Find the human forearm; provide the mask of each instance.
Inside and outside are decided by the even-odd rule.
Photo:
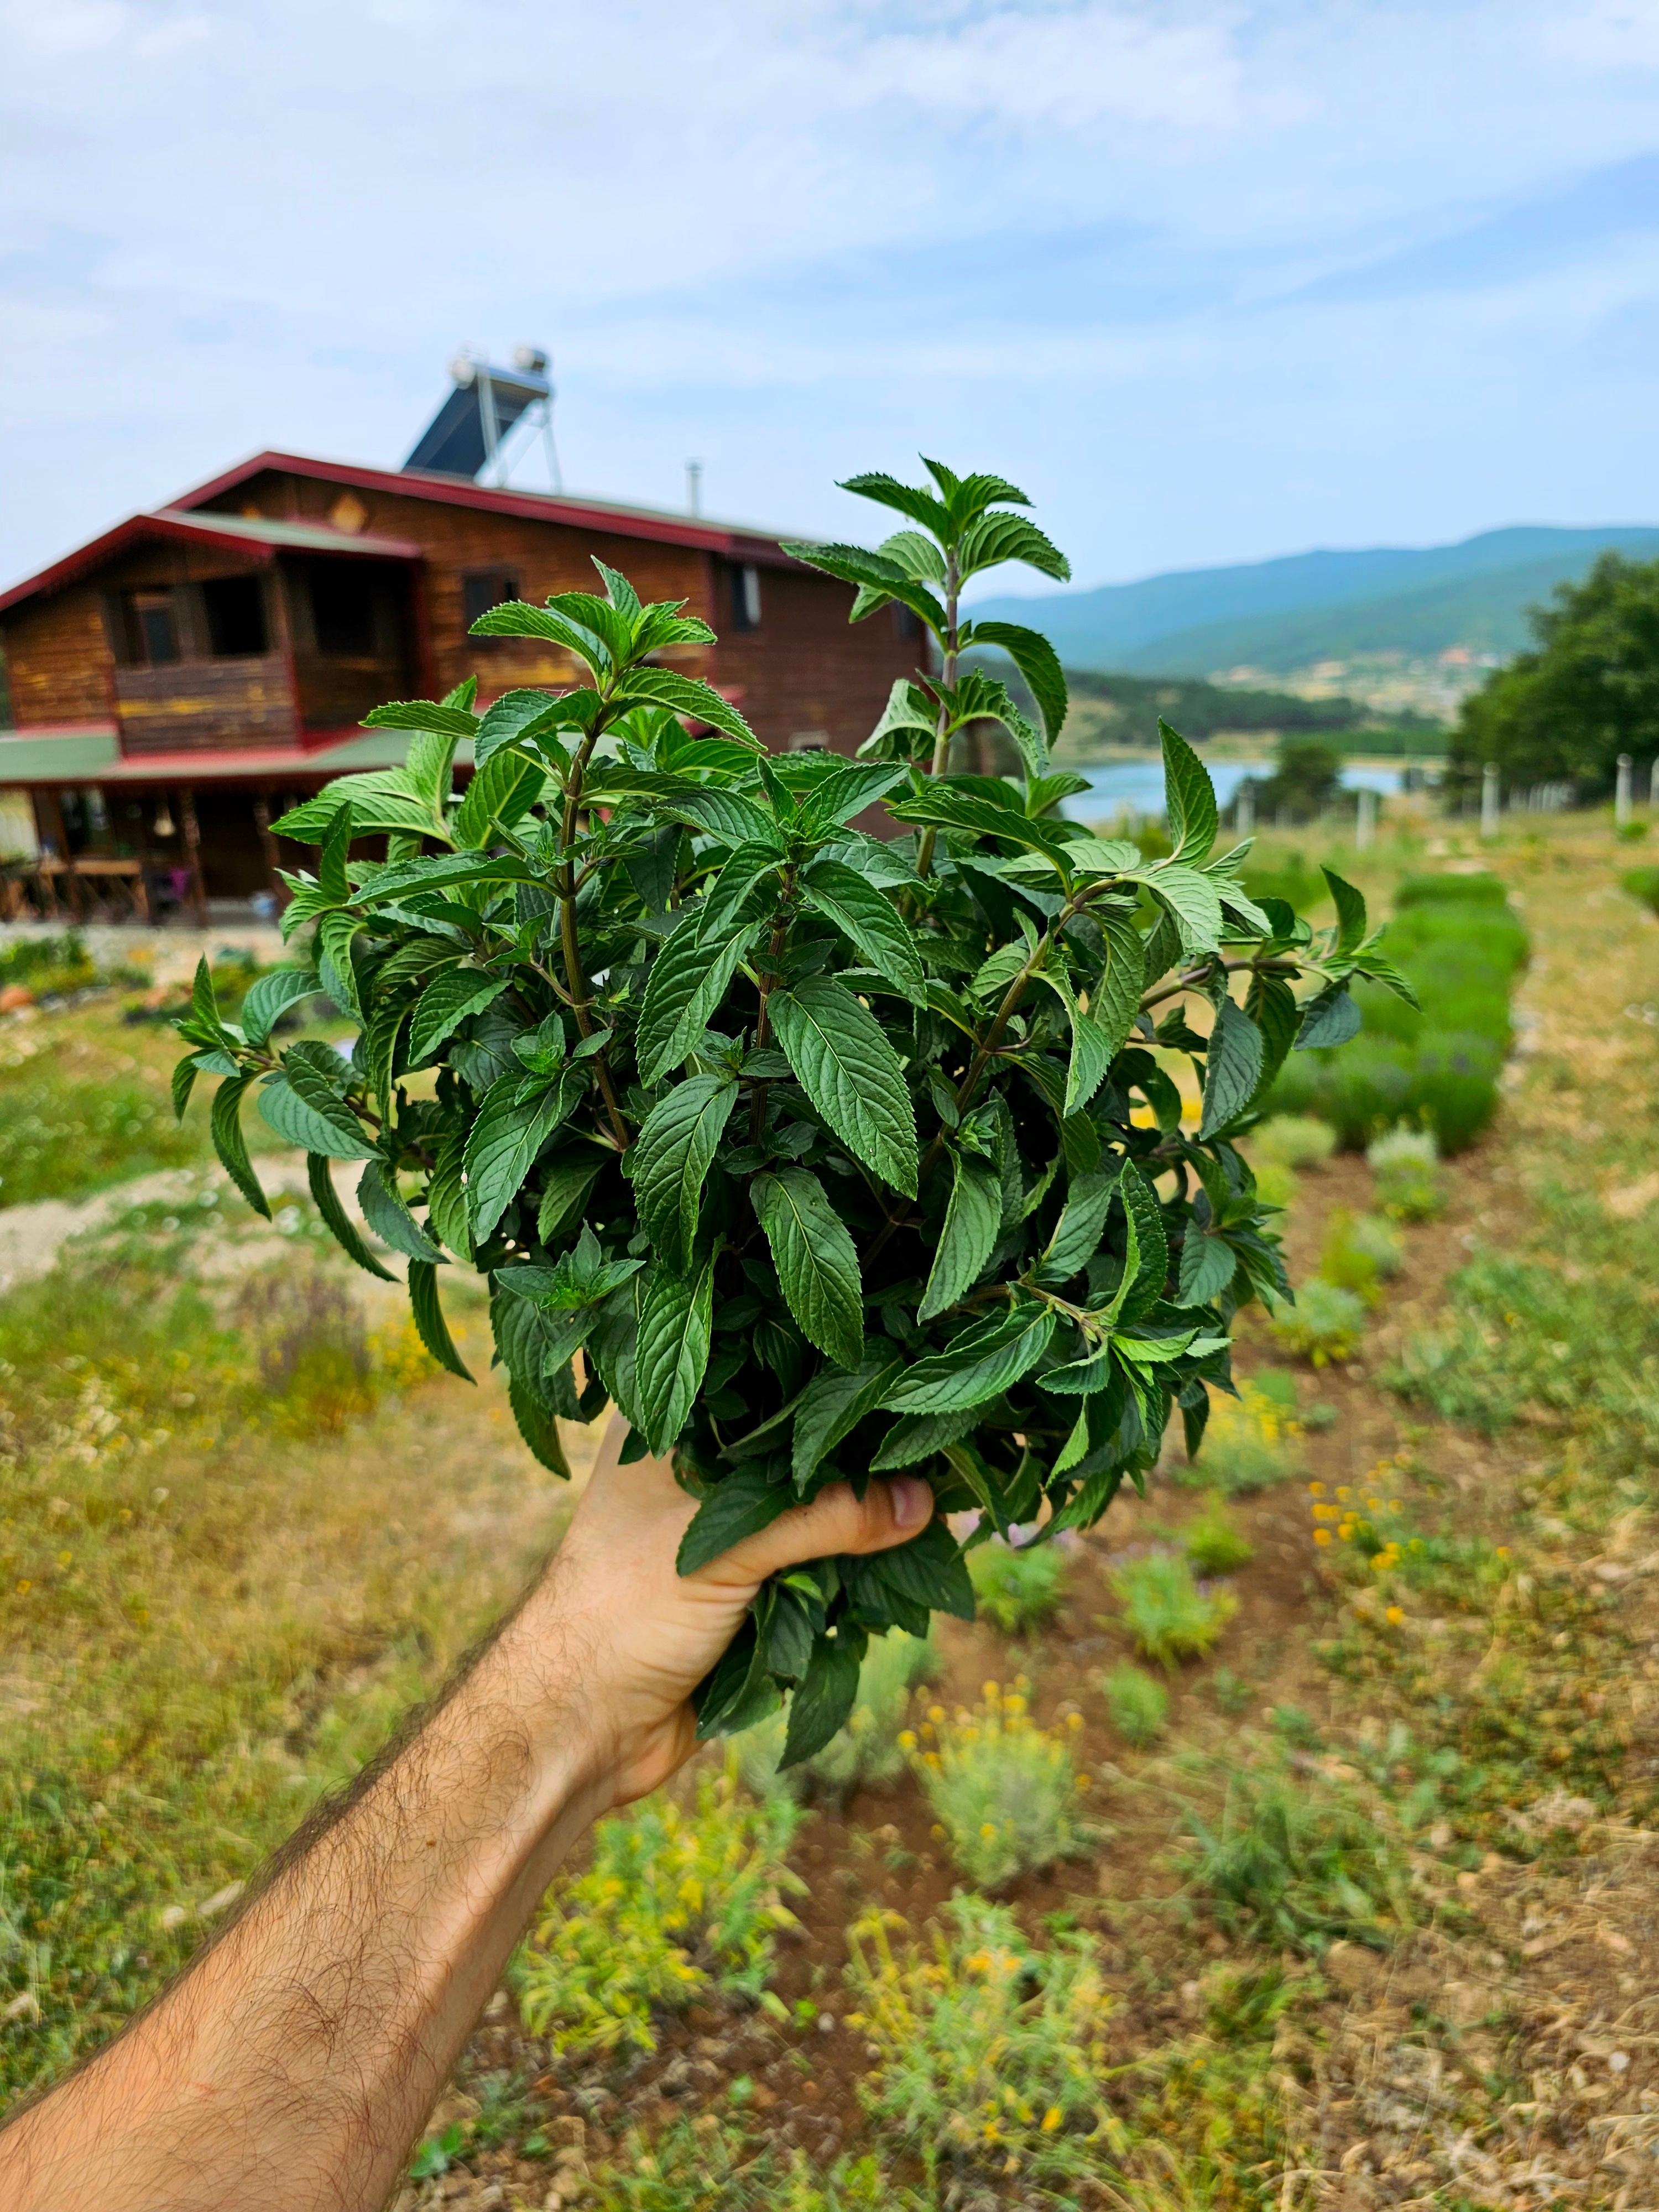
[[[428,1723],[329,1824],[300,1838],[241,1917],[187,1976],[120,2040],[6,2136],[0,2161],[16,2212],[142,2212],[264,2205],[356,2208],[380,2203],[559,1858],[605,1802],[604,1757],[571,1702],[582,1673],[551,1583],[543,1583]]]
[[[0,2204],[10,2212],[374,2212],[403,2172],[410,2147],[560,1857],[593,1817],[660,1785],[689,1755],[696,1734],[690,1696],[729,1643],[765,1577],[808,1558],[881,1550],[916,1535],[933,1510],[927,1486],[911,1477],[870,1485],[861,1498],[838,1484],[689,1577],[676,1574],[676,1550],[695,1509],[662,1460],[619,1464],[623,1428],[616,1424],[551,1570],[417,1735],[291,1844],[240,1919],[174,1987],[87,2067],[0,2133]]]

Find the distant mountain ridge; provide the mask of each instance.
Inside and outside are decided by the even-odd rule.
[[[1562,580],[1577,580],[1609,547],[1644,558],[1659,557],[1659,526],[1621,526],[1583,529],[1517,525],[1439,548],[1314,551],[1257,563],[1171,573],[1124,585],[1036,597],[1002,597],[975,605],[974,614],[1028,623],[1044,630],[1069,666],[1152,674],[1203,675],[1243,664],[1285,674],[1316,661],[1392,650],[1425,657],[1459,646],[1507,657],[1528,642],[1524,611]]]

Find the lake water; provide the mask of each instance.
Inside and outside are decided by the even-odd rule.
[[[1163,768],[1160,761],[1150,759],[1111,763],[1076,772],[1088,776],[1090,788],[1065,802],[1064,811],[1073,818],[1087,821],[1109,820],[1123,811],[1147,816],[1161,816],[1164,812]],[[1243,781],[1253,775],[1260,779],[1271,772],[1270,765],[1233,762],[1206,763],[1220,805],[1228,806]],[[1350,789],[1369,788],[1382,794],[1399,792],[1402,771],[1395,767],[1349,766],[1342,770],[1342,782]]]

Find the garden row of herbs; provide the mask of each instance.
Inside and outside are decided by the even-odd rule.
[[[1219,855],[1213,787],[1187,744],[1163,729],[1170,851],[1157,860],[1059,817],[1081,781],[1048,766],[1067,703],[1058,659],[1037,633],[963,616],[961,586],[1006,560],[1068,574],[1012,484],[929,465],[926,487],[866,475],[847,486],[904,519],[878,550],[806,544],[787,550],[855,587],[854,621],[897,602],[933,640],[931,670],[899,684],[860,756],[768,756],[730,702],[662,661],[712,641],[708,627],[599,564],[603,591],[492,609],[478,634],[532,636],[571,655],[586,678],[562,696],[514,690],[475,714],[472,690],[377,709],[370,723],[412,732],[405,767],[340,780],[276,826],[321,847],[316,873],[292,876],[285,930],[312,929],[317,964],[261,978],[232,1024],[200,979],[174,1094],[214,1073],[213,1132],[227,1170],[263,1212],[238,1116],[250,1085],[267,1122],[309,1154],[315,1200],[353,1259],[381,1272],[334,1195],[331,1162],[362,1160],[361,1209],[374,1234],[405,1258],[415,1320],[433,1355],[464,1373],[441,1317],[438,1271],[454,1261],[489,1278],[495,1339],[522,1434],[544,1465],[562,1468],[556,1424],[618,1405],[632,1426],[626,1456],[668,1452],[700,1506],[680,1553],[687,1572],[833,1480],[913,1468],[931,1480],[942,1512],[921,1540],[874,1559],[825,1560],[770,1583],[698,1698],[705,1735],[750,1726],[793,1690],[785,1763],[810,1757],[847,1719],[869,1637],[973,1610],[967,1568],[943,1511],[977,1507],[984,1535],[1042,1518],[1045,1539],[1097,1519],[1125,1480],[1141,1484],[1176,1404],[1195,1444],[1214,1389],[1229,1390],[1229,1322],[1251,1297],[1288,1293],[1269,1212],[1237,1146],[1291,1049],[1334,1047],[1358,1030],[1358,979],[1413,997],[1369,932],[1363,898],[1327,872],[1336,923],[1316,932],[1284,901],[1246,895],[1243,845]],[[319,1042],[271,1042],[279,1015],[319,985],[361,1027],[350,1060]],[[953,740],[986,718],[1009,732],[1024,766],[1019,781],[951,772]],[[1191,1054],[1202,1072],[1202,1122],[1194,1135],[1154,1046]],[[963,653],[1004,651],[1025,679],[1037,721]],[[851,825],[879,804],[900,835],[878,839]],[[353,840],[384,833],[384,860],[352,860]],[[474,773],[457,797],[452,764],[465,741]]]

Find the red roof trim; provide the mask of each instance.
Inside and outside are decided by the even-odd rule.
[[[391,471],[267,450],[170,501],[175,508],[197,508],[265,471],[284,471],[357,489],[371,490],[542,522],[684,545],[756,563],[791,568],[799,565],[781,551],[777,540],[764,534],[670,514],[565,498],[556,495],[514,492],[420,471]]]
[[[52,592],[108,561],[133,544],[160,538],[242,555],[258,565],[270,565],[278,550],[315,551],[318,548],[288,548],[257,538],[244,531],[214,531],[210,519],[200,521],[161,514],[137,514],[0,594],[0,614],[31,597]],[[421,549],[411,542],[375,538],[374,550],[382,557],[416,561],[422,557]],[[342,534],[342,552],[371,550]]]

